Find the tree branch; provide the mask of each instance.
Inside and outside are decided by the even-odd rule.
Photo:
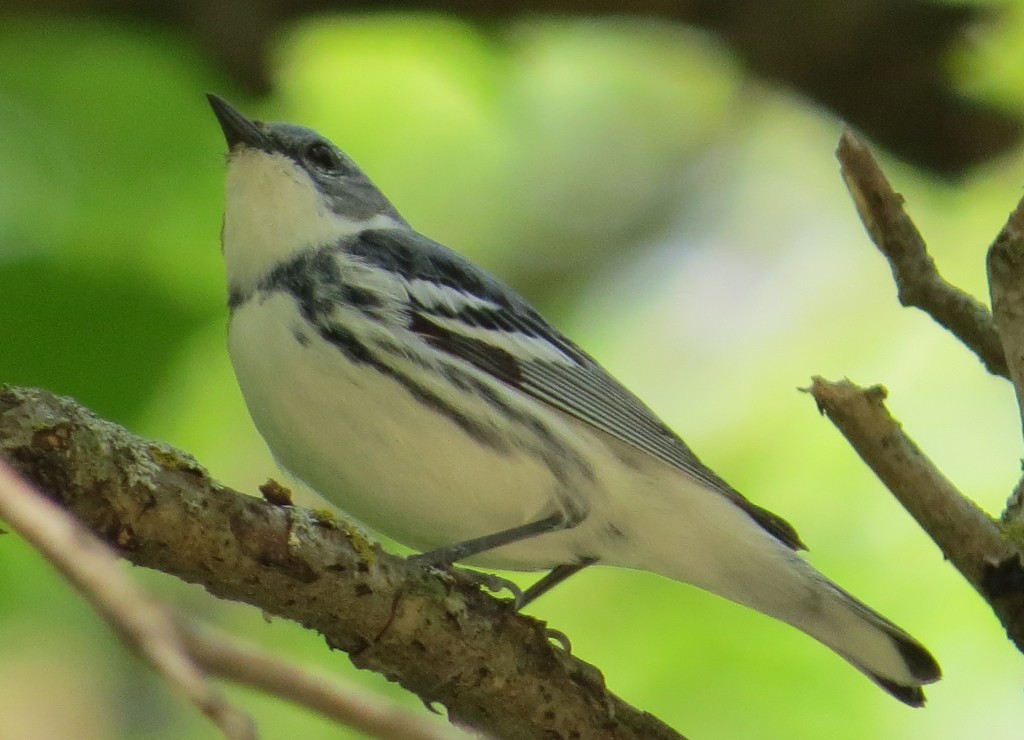
[[[992,607],[1013,642],[1024,652],[1024,592],[999,586],[1006,583],[1008,564],[1019,563],[1019,553],[1003,536],[997,524],[952,484],[906,434],[884,405],[886,391],[879,386],[863,389],[848,381],[831,382],[815,377],[809,390],[821,412],[831,420],[869,467],[937,544],[945,557],[951,562]]]
[[[585,737],[675,739],[681,737],[657,719],[630,706],[607,690],[599,670],[554,647],[547,639],[543,623],[512,611],[508,604],[483,594],[470,578],[427,571],[382,551],[345,523],[304,509],[272,504],[219,486],[193,458],[168,446],[143,440],[87,412],[72,401],[40,390],[0,389],[0,455],[133,563],[154,568],[201,585],[218,597],[245,602],[320,632],[330,646],[347,651],[355,665],[382,673],[430,703],[444,704],[454,720],[501,737],[544,738]]]
[[[910,440],[884,407],[885,390],[878,387],[864,391],[849,383],[829,383],[816,377],[811,391],[821,409],[835,423],[865,461],[936,542],[944,554],[987,601],[1020,651],[1024,652],[1024,477],[1018,482],[1003,514],[1001,527],[952,486]],[[894,192],[867,148],[848,130],[844,131],[837,150],[844,178],[869,235],[890,264],[902,305],[920,307],[975,352],[990,372],[1010,379],[1014,383],[1024,432],[1024,199],[1020,202],[987,253],[987,265],[993,311],[940,277],[919,233],[902,208],[902,197]]]
[[[977,355],[990,373],[1009,378],[1009,372],[1002,345],[992,316],[984,304],[946,281],[940,275],[921,235],[903,208],[903,197],[894,191],[869,150],[849,129],[844,129],[836,153],[841,165],[842,175],[862,221],[871,239],[889,262],[901,305],[918,307],[948,330]]]
[[[1024,199],[1021,199],[987,253],[987,273],[995,323],[1008,363],[1009,374],[1014,386],[1024,432]],[[1019,555],[1005,560],[992,570],[986,582],[987,592],[1007,611],[1014,611],[1020,620],[1024,619],[1024,565]],[[1024,552],[1024,477],[1021,478],[1011,496],[1003,513],[1004,535],[1015,543],[1018,552]]]
[[[149,663],[173,687],[185,694],[199,710],[213,720],[229,740],[256,740],[256,728],[251,718],[234,707],[207,681],[206,674],[219,676],[309,708],[337,722],[383,740],[456,740],[470,736],[399,708],[353,686],[342,686],[336,678],[314,675],[290,663],[238,641],[220,630],[184,619],[140,590],[118,565],[116,554],[66,511],[42,496],[0,459],[0,517],[41,553],[76,587],[130,649]]]
[[[1007,363],[1009,376],[1015,388],[1024,431],[1024,232],[1024,199],[1010,215],[1007,222],[987,252],[987,269],[995,326]]]
[[[354,685],[343,685],[337,677],[314,674],[268,653],[244,644],[219,630],[183,619],[179,625],[180,633],[193,659],[209,673],[262,691],[268,694],[308,708],[343,725],[356,729],[370,737],[387,740],[467,740],[481,735],[464,733],[450,727],[439,727],[424,717],[392,705]]]
[[[175,621],[165,609],[147,597],[118,567],[113,553],[54,504],[43,497],[22,480],[0,458],[0,517],[50,561],[92,605],[125,643],[217,725],[228,740],[255,740],[257,735],[251,719],[228,702],[219,690],[210,684],[182,641]]]
[[[863,460],[936,543],[943,553],[974,587],[980,589],[987,564],[997,562],[1011,554],[994,521],[958,490],[904,432],[901,425],[889,413],[884,403],[887,393],[880,385],[864,389],[847,380],[831,382],[815,376],[809,390],[821,412],[831,420]]]

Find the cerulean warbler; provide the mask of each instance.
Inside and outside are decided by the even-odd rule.
[[[922,686],[941,677],[937,662],[915,639],[822,576],[800,556],[801,540],[788,522],[747,500],[707,467],[653,412],[512,290],[453,251],[417,233],[347,155],[313,130],[294,125],[254,122],[212,94],[209,98],[229,145],[222,240],[229,296],[229,354],[254,423],[282,466],[339,507],[375,529],[427,554],[417,557],[437,566],[459,561],[499,569],[552,571],[526,595],[528,600],[591,562],[647,570],[691,584],[784,621],[822,642],[902,702],[923,705]]]

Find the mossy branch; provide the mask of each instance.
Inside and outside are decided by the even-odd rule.
[[[599,671],[549,642],[543,622],[514,612],[507,603],[482,593],[473,580],[459,574],[428,571],[388,554],[343,521],[300,508],[244,495],[216,483],[192,457],[172,447],[143,439],[88,412],[73,401],[38,389],[0,388],[0,453],[22,476],[68,510],[128,560],[201,585],[220,598],[243,602],[321,633],[330,647],[346,651],[355,665],[381,673],[419,696],[425,703],[444,705],[453,720],[497,737],[680,739],[680,735],[652,716],[630,706],[607,690]]]

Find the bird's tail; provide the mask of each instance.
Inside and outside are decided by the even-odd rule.
[[[819,574],[815,571],[813,575],[822,592],[822,609],[784,619],[829,647],[891,695],[910,706],[923,706],[925,698],[921,687],[941,679],[941,670],[933,656],[916,640],[900,628]]]
[[[659,573],[670,578],[692,584],[790,624],[823,643],[896,698],[912,707],[924,705],[922,686],[940,679],[941,671],[932,655],[914,638],[821,575],[796,552],[765,531],[745,513],[721,497],[701,511],[695,499],[685,523],[680,521],[678,505],[652,514],[641,525],[643,545],[633,566]],[[699,505],[709,504],[715,494],[704,493]]]

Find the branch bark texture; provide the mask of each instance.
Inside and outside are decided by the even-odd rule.
[[[879,386],[862,388],[848,381],[830,382],[815,376],[809,390],[821,410],[835,425],[868,466],[935,542],[943,553],[979,592],[988,565],[1001,561],[1013,553],[1012,548],[1005,543],[995,522],[952,484],[904,431],[885,406],[886,390]]]
[[[815,376],[809,390],[821,411],[831,420],[869,467],[937,544],[944,555],[990,605],[1014,644],[1024,652],[1024,591],[1016,587],[1020,572],[1019,552],[1003,534],[995,522],[952,484],[904,432],[901,425],[890,415],[884,403],[886,391],[879,386],[863,389],[848,381],[830,382]]]
[[[454,720],[502,738],[680,738],[679,734],[652,716],[630,706],[608,691],[598,670],[551,644],[540,621],[513,612],[509,605],[484,594],[466,577],[426,571],[383,551],[344,522],[290,506],[275,505],[216,484],[193,458],[168,446],[138,438],[122,428],[98,418],[69,399],[38,390],[0,388],[0,452],[19,473],[72,512],[94,532],[132,562],[200,584],[216,596],[250,604],[320,632],[331,647],[346,651],[355,665],[381,673],[417,694],[424,702],[444,704]]]
[[[118,566],[115,554],[62,509],[36,491],[18,476],[0,458],[0,517],[10,525],[66,577],[130,648],[151,665],[166,682],[192,702],[201,712],[212,720],[228,740],[257,740],[256,728],[250,717],[234,707],[210,681],[184,645],[175,620],[168,610],[147,597]]]
[[[1006,357],[1009,377],[1015,388],[1022,421],[1024,427],[1024,199],[1011,214],[1007,222],[989,249],[987,256],[987,269],[995,326]]]
[[[987,601],[1018,648],[1024,653],[1024,477],[1016,486],[999,525],[958,491],[918,449],[884,407],[884,388],[861,389],[850,383],[829,383],[816,377],[811,391],[821,409],[832,420],[865,461],[936,542],[944,554]],[[941,278],[922,237],[903,208],[903,199],[895,193],[869,151],[848,129],[842,135],[837,152],[843,176],[861,218],[872,240],[889,262],[902,305],[921,308],[976,353],[990,372],[1010,379],[1015,388],[1024,432],[1024,199],[1019,203],[987,253],[987,265],[993,312],[971,296]]]
[[[927,249],[924,239],[904,209],[902,196],[895,192],[869,150],[848,128],[843,132],[837,151],[843,177],[861,219],[870,237],[889,263],[902,305],[920,308],[953,334],[977,355],[990,373],[1010,378],[1002,345],[991,314],[986,306],[972,296],[943,279]]]

